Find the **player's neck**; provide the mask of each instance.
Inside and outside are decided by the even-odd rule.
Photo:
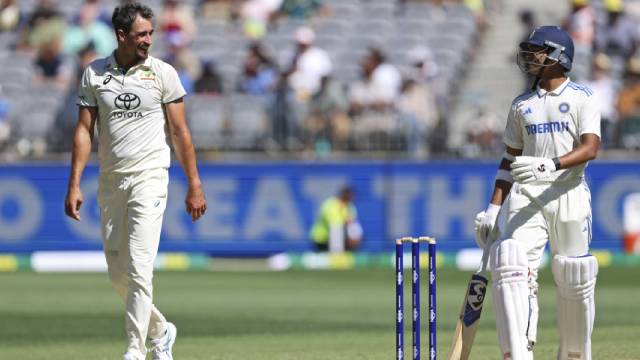
[[[123,51],[119,49],[115,49],[115,59],[119,67],[123,69],[129,69],[135,65],[139,62],[139,60],[135,55],[129,56]]]
[[[545,90],[548,92],[552,91],[556,89],[562,85],[567,79],[566,75],[560,77],[545,78],[541,78],[539,85],[540,88]]]

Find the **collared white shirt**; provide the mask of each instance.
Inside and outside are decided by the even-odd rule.
[[[132,67],[125,72],[117,63],[113,54],[108,57],[95,60],[84,70],[79,89],[78,106],[98,107],[98,130],[99,140],[98,155],[101,172],[127,173],[156,168],[168,168],[170,164],[170,149],[168,143],[168,135],[164,128],[166,123],[162,105],[184,97],[186,93],[174,68],[170,65],[156,58],[150,56],[143,62]]]
[[[593,133],[600,137],[600,123],[601,117],[597,102],[594,99],[592,90],[572,82],[568,79],[557,88],[548,92],[538,87],[535,91],[530,91],[515,98],[511,106],[503,139],[504,143],[511,148],[522,149],[522,156],[528,156],[551,158],[560,157],[571,151],[581,143],[580,136],[589,133]],[[550,181],[562,181],[574,179],[583,175],[587,163],[567,169],[563,169],[553,173]]]

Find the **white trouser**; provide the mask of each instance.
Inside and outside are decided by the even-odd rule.
[[[128,340],[128,352],[143,359],[146,353],[145,342],[147,335],[151,338],[159,338],[165,331],[166,321],[164,317],[152,303],[153,293],[152,282],[154,262],[157,254],[164,210],[166,206],[168,182],[168,169],[159,168],[134,173],[120,174],[101,174],[98,195],[104,249],[110,278],[117,292],[126,304],[126,332]]]
[[[519,243],[527,257],[529,278],[528,277],[530,310],[527,336],[531,344],[536,342],[537,316],[537,293],[538,285],[537,281],[538,271],[546,244],[549,243],[552,256],[557,254],[565,256],[581,256],[587,254],[591,236],[591,217],[590,192],[585,182],[579,178],[572,182],[568,182],[549,184],[514,184],[502,207],[498,222],[500,233],[500,240],[513,239]]]

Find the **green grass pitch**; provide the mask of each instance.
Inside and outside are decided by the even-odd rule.
[[[236,272],[157,272],[155,279],[156,304],[178,327],[178,338],[173,352],[177,360],[202,359],[219,360],[250,359],[299,360],[394,359],[394,269],[346,271]],[[125,349],[123,307],[104,274],[39,274],[23,273],[0,273],[0,359],[15,360],[42,359],[120,359]],[[593,338],[593,359],[640,359],[640,311],[638,270],[631,268],[602,268],[598,280],[596,326]],[[438,334],[439,359],[445,359],[469,273],[440,269],[438,281]],[[549,270],[541,272],[539,343],[536,347],[536,359],[553,359],[558,341],[555,323],[555,292]],[[471,359],[500,359],[491,300],[488,296]],[[423,353],[425,357],[427,336],[426,315],[427,295],[423,292]],[[410,354],[410,320],[405,331],[407,355]],[[407,283],[406,294],[411,294]],[[421,288],[426,291],[426,281]]]

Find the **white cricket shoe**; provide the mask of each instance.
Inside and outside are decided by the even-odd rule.
[[[167,322],[167,328],[165,334],[161,338],[157,339],[151,341],[153,346],[151,350],[152,358],[154,360],[173,360],[172,352],[172,348],[176,339],[177,334],[177,330],[175,325],[170,322]]]
[[[124,360],[135,360],[144,359],[144,357],[142,356],[137,356],[134,354],[130,352],[128,352],[124,354]]]

